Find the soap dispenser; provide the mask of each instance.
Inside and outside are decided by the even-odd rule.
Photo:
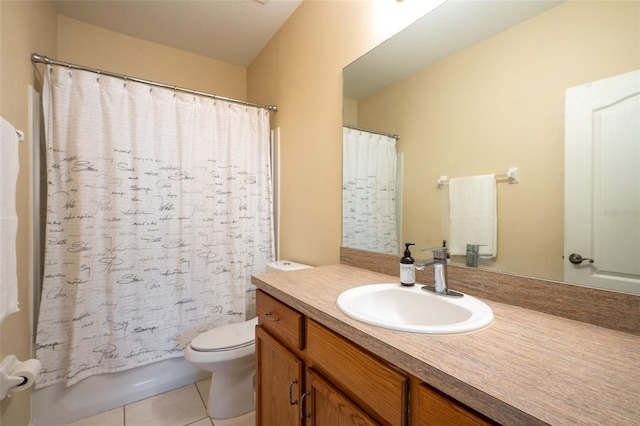
[[[415,283],[415,261],[411,254],[409,247],[416,244],[412,243],[405,243],[406,249],[405,247],[404,255],[400,261],[400,281],[403,286],[413,286]]]

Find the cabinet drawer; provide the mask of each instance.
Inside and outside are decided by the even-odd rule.
[[[481,415],[425,384],[420,384],[418,388],[416,399],[417,426],[459,425],[460,426],[486,426],[495,424]],[[412,402],[414,398],[412,395]]]
[[[304,346],[303,331],[304,319],[303,315],[263,292],[258,290],[256,294],[256,307],[259,324],[269,331],[285,343],[290,345],[294,348],[302,350]]]
[[[307,319],[307,354],[313,361],[314,366],[319,369],[343,392],[379,422],[384,424],[401,425],[407,425],[408,401],[408,377],[379,360],[343,338],[310,319]]]

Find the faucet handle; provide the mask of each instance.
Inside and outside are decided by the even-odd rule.
[[[466,247],[466,251],[468,252],[470,251],[474,253],[479,254],[480,247],[485,246],[487,246],[487,244],[467,244]]]
[[[421,250],[423,252],[432,252],[433,254],[434,259],[441,260],[446,260],[447,254],[447,248],[445,247],[432,247],[434,248],[430,248]]]

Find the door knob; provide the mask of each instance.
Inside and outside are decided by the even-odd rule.
[[[584,258],[579,254],[576,254],[574,253],[569,256],[569,261],[574,264],[580,264],[584,261],[588,261],[588,263],[594,263],[594,259]]]

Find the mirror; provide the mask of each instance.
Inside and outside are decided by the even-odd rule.
[[[417,244],[413,257],[422,257],[419,249],[441,245],[448,235],[449,190],[439,188],[436,180],[441,176],[456,177],[506,173],[510,167],[519,167],[519,183],[511,185],[501,180],[497,184],[498,243],[497,258],[480,260],[479,268],[564,282],[564,236],[565,94],[567,89],[631,71],[640,68],[640,6],[638,2],[454,1],[450,0],[344,69],[344,123],[382,133],[399,135],[397,150],[403,157],[403,161],[398,220],[401,228],[400,249],[406,240]],[[453,256],[452,263],[464,264],[464,256]]]

